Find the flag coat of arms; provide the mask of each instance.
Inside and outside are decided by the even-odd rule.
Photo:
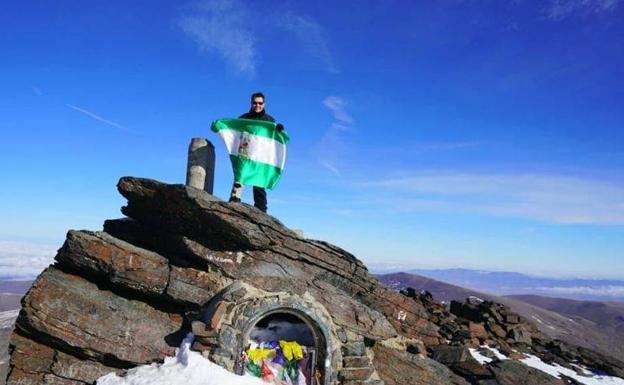
[[[247,119],[219,119],[212,123],[211,129],[223,139],[232,163],[235,181],[244,185],[251,185],[270,189],[274,189],[280,179],[286,160],[286,145],[289,140],[287,133],[276,129],[276,123],[267,121]]]

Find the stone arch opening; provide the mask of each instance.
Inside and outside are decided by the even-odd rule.
[[[274,349],[276,353],[274,357],[266,359],[267,367],[277,376],[283,375],[285,368],[287,374],[292,373],[293,361],[305,380],[291,378],[293,385],[324,385],[326,377],[327,343],[323,332],[317,322],[301,311],[296,309],[284,307],[271,310],[260,315],[251,321],[243,336],[244,340],[242,356],[245,356],[249,349],[257,348]],[[293,342],[300,346],[303,356],[300,360],[290,352],[284,352],[279,341],[285,341],[291,344],[284,347],[288,350]],[[241,374],[251,369],[245,364],[240,369]],[[289,355],[291,359],[284,361],[285,355]]]

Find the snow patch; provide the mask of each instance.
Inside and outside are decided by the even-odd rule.
[[[593,375],[593,373],[586,369],[581,367],[584,373],[590,376],[580,375],[575,371],[561,366],[555,363],[553,364],[547,364],[537,357],[532,355],[527,355],[527,357],[520,360],[520,361],[529,366],[544,372],[554,377],[559,378],[563,375],[572,378],[582,384],[589,385],[624,385],[624,379],[617,377],[602,375]]]
[[[477,349],[473,348],[469,348],[470,353],[474,359],[478,361],[480,363],[479,364],[483,365],[492,361],[492,359],[480,353]]]
[[[576,364],[571,364],[582,371],[582,375],[571,369],[566,368],[557,364],[548,364],[544,362],[539,358],[533,355],[526,355],[526,358],[518,360],[533,368],[537,369],[557,378],[561,378],[562,375],[572,378],[582,384],[589,385],[624,385],[624,379],[617,377],[602,375],[597,375],[586,368]],[[482,365],[492,362],[494,360],[480,353],[477,349],[471,348],[469,350],[472,356],[476,360]],[[493,352],[497,358],[501,360],[510,359],[498,350],[482,344],[479,349],[487,349]]]
[[[5,312],[0,312],[0,329],[2,329],[12,327],[20,311],[20,309],[13,309],[15,310],[3,311]]]
[[[493,348],[486,345],[483,346],[483,347],[489,350],[494,353],[494,354],[499,360],[503,360],[508,359],[508,357],[500,352],[498,349]]]
[[[532,315],[532,318],[538,322],[539,323],[551,329],[555,330],[556,328],[553,326],[543,321],[538,317],[536,315]]]
[[[468,348],[473,358],[475,358],[482,366],[486,363],[490,363],[493,359],[488,357],[484,355],[475,348]],[[503,354],[499,350],[490,347],[486,345],[482,345],[478,348],[482,349],[486,349],[490,351],[500,360],[505,360],[509,358]]]
[[[167,357],[162,364],[143,365],[129,370],[125,377],[120,377],[114,373],[110,373],[98,379],[96,385],[266,385],[261,379],[247,375],[239,376],[206,359],[200,353],[189,350],[194,338],[193,334],[189,333],[178,348],[174,357]]]

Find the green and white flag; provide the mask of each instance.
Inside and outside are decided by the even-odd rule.
[[[286,160],[286,148],[289,138],[285,131],[279,132],[276,128],[276,123],[267,121],[247,119],[219,119],[212,123],[211,129],[218,134],[224,141],[232,163],[235,181],[244,185],[251,185],[270,189],[274,189],[280,179]]]

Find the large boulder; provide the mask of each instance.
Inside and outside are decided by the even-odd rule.
[[[168,355],[173,354],[175,346],[179,343],[179,337],[176,336],[182,325],[182,319],[180,315],[163,312],[144,302],[125,298],[107,290],[100,290],[97,285],[79,276],[67,273],[52,267],[41,274],[23,300],[23,308],[16,322],[17,330],[22,334],[40,336],[51,345],[82,356],[123,365],[143,364],[159,360]]]
[[[381,380],[387,385],[403,385],[407,384],[416,385],[437,385],[441,384],[466,385],[470,384],[465,380],[456,375],[444,365],[426,357],[409,353],[389,344],[381,343],[373,346],[374,354],[373,362]]]
[[[491,367],[496,379],[500,385],[562,385],[566,384],[562,380],[552,376],[537,369],[528,366],[519,361],[513,360],[502,360],[494,363]]]

